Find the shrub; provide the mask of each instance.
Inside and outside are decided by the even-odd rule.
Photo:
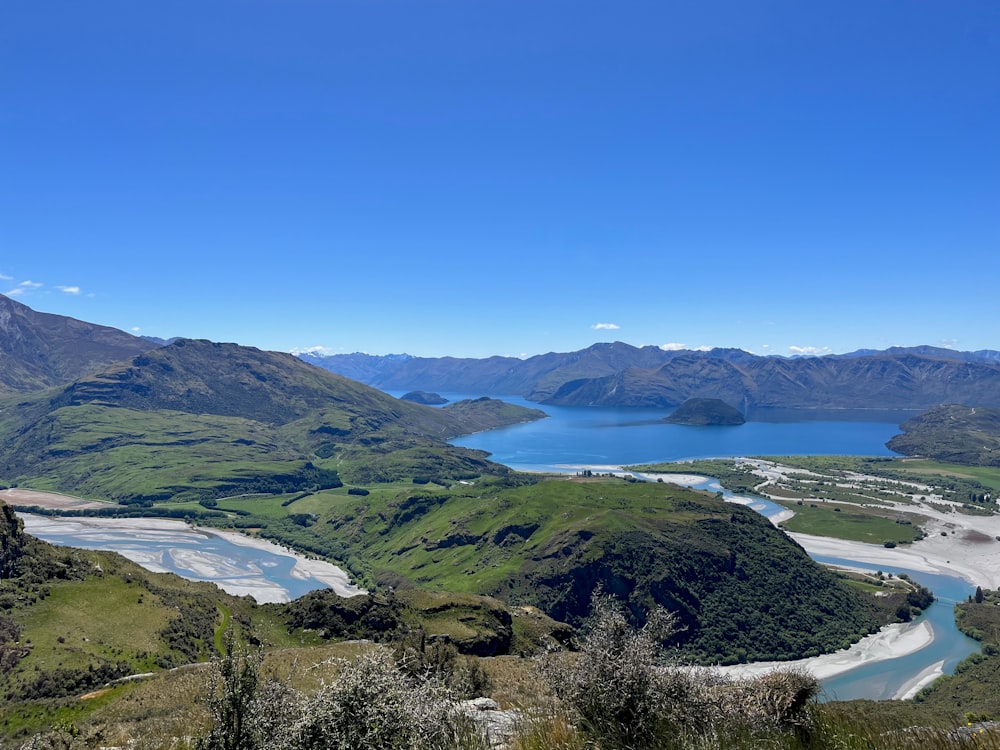
[[[227,655],[215,662],[209,707],[213,722],[209,734],[196,742],[196,750],[394,750],[443,750],[455,748],[474,750],[488,746],[469,718],[457,711],[447,689],[438,680],[415,678],[401,671],[390,654],[382,650],[369,652],[352,661],[342,660],[336,681],[308,697],[277,681],[262,679],[260,654],[235,645],[227,633]]]
[[[543,670],[557,695],[572,710],[580,728],[602,748],[657,749],[672,747],[721,746],[724,738],[804,731],[809,725],[808,706],[819,690],[819,682],[810,675],[794,671],[778,671],[757,679],[729,680],[715,671],[663,664],[662,643],[677,631],[675,618],[661,609],[652,610],[644,627],[634,630],[614,600],[597,595],[593,598],[591,623],[580,644],[580,657],[569,661],[564,655],[548,656]]]
[[[209,708],[213,722],[210,733],[196,742],[196,750],[254,750],[274,747],[279,736],[294,712],[298,697],[290,690],[273,680],[261,683],[261,655],[260,650],[253,652],[236,643],[231,631],[226,631],[226,655],[213,662]]]
[[[637,631],[630,626],[623,611],[611,598],[603,596],[598,592],[592,599],[589,627],[580,643],[580,657],[570,662],[556,657],[550,658],[545,667],[545,673],[555,692],[577,715],[584,730],[603,746],[629,748],[652,747],[657,736],[671,732],[671,724],[678,721],[698,722],[698,712],[691,710],[692,679],[684,671],[660,669],[660,660],[663,641],[677,632],[675,618],[659,608],[650,611],[645,625]]]
[[[477,661],[459,655],[458,649],[449,639],[433,638],[428,639],[421,628],[408,633],[395,644],[394,653],[398,670],[414,678],[430,678],[446,686],[456,698],[469,699],[486,695],[492,685],[490,678]]]
[[[405,750],[418,748],[432,750],[459,747],[476,747],[478,743],[466,720],[453,710],[448,694],[438,683],[413,679],[399,671],[391,655],[375,650],[343,664],[337,680],[304,702],[298,721],[290,729],[284,746],[290,750]]]

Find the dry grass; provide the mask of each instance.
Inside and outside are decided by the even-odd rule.
[[[489,696],[498,702],[503,709],[519,708],[529,710],[551,708],[555,700],[555,695],[547,683],[540,678],[538,662],[534,659],[514,656],[479,658],[478,663],[490,678],[492,685]]]

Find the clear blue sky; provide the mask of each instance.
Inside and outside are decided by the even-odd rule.
[[[731,346],[777,354],[923,344],[1000,349],[1000,8],[996,0],[637,1],[547,0],[87,0],[5,0],[0,7],[0,290],[34,308],[156,336],[191,336],[284,351],[324,346],[328,351],[470,356],[537,354],[619,339],[637,345]]]

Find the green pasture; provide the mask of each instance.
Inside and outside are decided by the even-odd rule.
[[[904,516],[898,513],[891,518],[865,508],[849,508],[831,503],[802,504],[782,502],[784,506],[795,512],[795,516],[780,524],[786,531],[878,544],[888,541],[898,544],[905,544],[914,542],[921,534],[918,516]],[[910,520],[909,524],[897,523],[895,518]]]

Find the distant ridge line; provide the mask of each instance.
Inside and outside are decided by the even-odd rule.
[[[576,352],[543,354],[523,359],[512,357],[466,358],[431,358],[397,355],[386,357],[366,354],[300,355],[305,361],[376,387],[389,390],[414,390],[518,396],[547,405],[675,407],[689,398],[718,398],[740,408],[841,409],[927,409],[942,403],[961,403],[1000,407],[1000,350],[965,352],[933,346],[895,347],[884,350],[859,350],[851,353],[787,357],[758,355],[738,349],[664,350],[655,346],[636,347],[622,342],[596,344]]]

